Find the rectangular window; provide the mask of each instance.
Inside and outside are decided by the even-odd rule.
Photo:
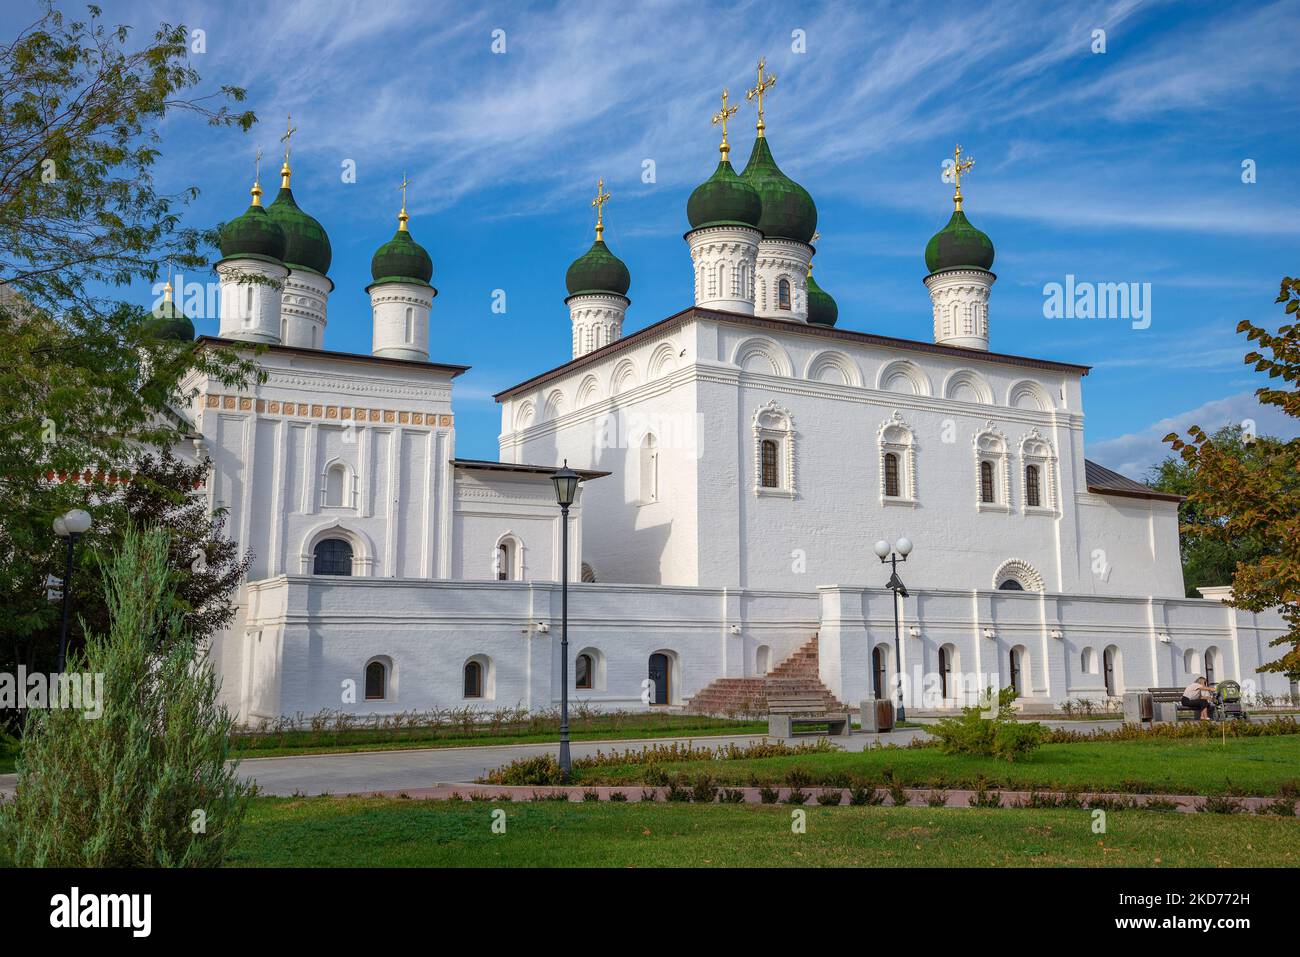
[[[884,473],[885,495],[889,497],[896,497],[900,495],[898,460],[896,453],[886,453],[884,457]]]
[[[986,503],[993,503],[996,501],[994,492],[993,467],[992,463],[983,460],[980,464],[980,492],[981,502]]]
[[[1037,466],[1031,465],[1026,468],[1026,492],[1027,504],[1031,507],[1039,507],[1041,504],[1041,496],[1039,474],[1039,470]]]
[[[761,444],[761,486],[765,488],[780,488],[778,468],[778,446],[775,440],[764,440]]]

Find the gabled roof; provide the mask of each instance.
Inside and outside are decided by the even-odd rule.
[[[1166,501],[1180,502],[1184,500],[1183,496],[1158,491],[1146,485],[1128,478],[1095,462],[1085,459],[1085,477],[1088,492]]]
[[[499,402],[513,395],[601,361],[617,353],[693,320],[711,320],[781,332],[833,339],[957,358],[963,361],[990,362],[1085,375],[1090,371],[1090,366],[978,350],[777,319],[768,319],[720,310],[691,307],[546,372],[541,373],[495,394],[494,398]]]

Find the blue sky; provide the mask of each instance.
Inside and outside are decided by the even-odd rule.
[[[810,190],[820,210],[817,279],[840,303],[840,327],[919,339],[931,336],[922,248],[951,212],[951,187],[940,182],[940,165],[958,140],[977,163],[963,183],[967,213],[998,248],[990,313],[992,349],[1094,365],[1084,387],[1089,455],[1135,476],[1162,453],[1158,439],[1171,428],[1255,419],[1261,432],[1295,433],[1249,394],[1262,382],[1241,360],[1246,344],[1232,331],[1242,317],[1275,325],[1278,280],[1297,273],[1297,70],[1291,39],[1300,27],[1300,3],[1003,3],[987,4],[523,3],[110,3],[104,19],[151,30],[163,19],[205,31],[206,51],[194,59],[206,82],[242,84],[261,120],[251,133],[212,130],[185,118],[167,123],[158,177],[164,189],[201,188],[187,215],[196,224],[230,219],[246,207],[255,148],[265,149],[263,185],[273,193],[285,112],[294,113],[294,195],[330,232],[335,258],[326,345],[343,351],[370,351],[369,259],[393,231],[403,169],[410,175],[411,229],[435,262],[432,359],[474,366],[457,384],[458,454],[495,459],[499,414],[490,394],[571,357],[563,272],[593,239],[593,183],[602,175],[610,192],[606,239],[633,274],[627,333],[691,304],[691,265],[684,241],[686,198],[716,165],[717,132],[708,122],[723,86],[742,104],[730,137],[740,167],[752,143],[754,111],[742,98],[760,55],[779,78],[765,109],[770,143],[783,170]],[[1151,283],[1152,323],[1143,331],[1121,320],[1044,319],[1043,287],[1068,275],[1089,281]],[[490,311],[495,289],[506,290],[507,313]],[[493,30],[505,30],[506,52],[492,52]],[[1254,160],[1257,182],[1242,183],[1244,160]],[[1106,30],[1106,52],[1091,51],[1096,29]],[[25,12],[14,3],[3,21],[17,26]],[[347,160],[356,162],[356,183],[342,182]],[[216,333],[211,317],[196,322],[200,332]],[[794,51],[794,31],[804,31],[805,51]],[[642,180],[646,160],[654,161],[654,182]]]

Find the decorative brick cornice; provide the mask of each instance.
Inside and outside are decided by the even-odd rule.
[[[376,423],[448,428],[454,427],[454,416],[450,414],[420,412],[405,410],[381,409],[314,402],[301,402],[265,399],[229,394],[210,393],[204,396],[203,404],[205,408],[226,411],[250,412],[266,417],[313,419],[334,422]]]

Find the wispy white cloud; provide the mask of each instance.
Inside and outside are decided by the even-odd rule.
[[[1193,409],[1163,418],[1138,431],[1087,445],[1087,455],[1102,464],[1135,479],[1142,479],[1150,468],[1172,453],[1162,439],[1171,432],[1185,435],[1190,426],[1196,425],[1211,433],[1224,426],[1233,425],[1243,426],[1247,421],[1254,422],[1254,434],[1269,435],[1288,440],[1300,434],[1300,424],[1274,407],[1260,405],[1253,392],[1244,392],[1205,403]]]

